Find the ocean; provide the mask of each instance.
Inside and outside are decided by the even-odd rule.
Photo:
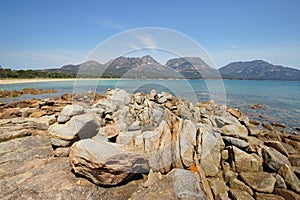
[[[81,80],[73,81],[44,82],[0,85],[0,89],[11,90],[19,90],[25,88],[58,89],[58,93],[37,95],[26,95],[16,98],[0,98],[1,102],[8,102],[35,98],[40,99],[57,96],[67,93],[81,93],[89,91],[95,91],[101,94],[105,93],[108,88],[119,88],[124,89],[132,93],[137,92],[142,92],[149,93],[153,88],[160,92],[168,92],[179,98],[188,100],[193,102],[206,101],[213,99],[216,103],[220,103],[240,109],[246,115],[251,119],[257,120],[270,123],[273,122],[283,123],[288,126],[287,130],[291,131],[295,131],[295,127],[300,127],[300,81],[279,81],[257,80],[205,80]],[[264,107],[261,109],[252,109],[248,107],[254,104],[260,104]]]

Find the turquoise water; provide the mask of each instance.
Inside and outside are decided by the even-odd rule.
[[[290,127],[290,130],[294,130],[293,128],[300,126],[299,122],[300,116],[300,81],[274,81],[236,80],[226,80],[222,81],[216,80],[210,80],[206,81],[202,80],[100,80],[79,80],[77,81],[64,81],[52,82],[34,83],[14,84],[0,85],[0,89],[13,90],[18,90],[29,87],[45,89],[57,89],[58,93],[54,94],[32,95],[25,95],[18,98],[12,98],[0,99],[0,101],[5,102],[17,101],[24,99],[53,97],[68,93],[80,93],[90,91],[96,91],[103,94],[109,88],[120,88],[125,89],[130,92],[148,92],[154,88],[159,92],[169,92],[180,98],[189,100],[194,102],[199,101],[206,101],[212,99],[219,103],[223,103],[238,108],[252,119],[258,119],[262,121],[270,122],[274,121],[284,123]],[[247,106],[258,103],[264,105],[263,109],[255,110],[251,109]],[[259,117],[260,114],[264,118]]]

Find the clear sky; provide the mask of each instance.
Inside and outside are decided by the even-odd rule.
[[[173,29],[187,35],[195,40],[204,47],[219,68],[233,61],[242,61],[258,59],[262,59],[275,64],[279,64],[300,69],[300,0],[294,0],[200,0],[173,1],[165,0],[126,0],[92,0],[0,0],[0,66],[18,69],[59,67],[65,64],[71,63],[76,64],[82,62],[90,51],[101,42],[113,35],[129,29],[144,27],[160,27]]]

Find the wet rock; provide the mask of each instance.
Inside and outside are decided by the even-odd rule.
[[[286,200],[282,197],[277,195],[271,194],[260,193],[256,193],[256,200]]]
[[[253,104],[255,105],[250,105],[249,108],[254,109],[261,109],[264,107],[260,104]]]
[[[230,189],[238,189],[242,191],[247,191],[245,192],[249,193],[252,197],[254,194],[252,190],[249,186],[246,185],[241,181],[236,178],[232,178],[234,179],[231,179],[229,183],[230,187]]]
[[[279,170],[282,165],[287,164],[289,167],[290,165],[288,158],[273,148],[269,147],[264,147],[262,150],[262,154],[264,162],[265,165],[272,170],[276,172]]]
[[[86,140],[81,140],[73,145],[70,152],[69,156],[72,167],[76,173],[80,174],[86,177],[94,183],[100,185],[116,185],[120,183],[133,177],[135,173],[145,172],[148,168],[147,160],[145,159],[143,154],[131,150],[125,146],[115,144],[106,142],[91,140],[93,139],[84,139]]]
[[[299,180],[290,166],[283,164],[279,170],[278,169],[278,174],[282,176],[285,181],[286,184],[293,190],[298,193],[300,193],[300,182]]]
[[[255,125],[260,125],[260,122],[259,122],[255,120],[249,120],[249,123]]]
[[[262,162],[259,157],[255,154],[249,154],[241,150],[234,146],[233,145],[230,149],[230,155],[234,156],[231,159],[232,165],[234,165],[236,171],[239,172],[258,172],[262,170]]]
[[[266,123],[262,123],[262,126],[267,129],[271,131],[274,131],[275,129],[273,127]]]
[[[275,189],[275,193],[276,195],[284,197],[285,200],[298,200],[300,199],[300,195],[297,194],[292,191],[284,189]]]
[[[141,189],[140,191],[134,193],[131,198],[132,200],[151,199],[185,199],[192,200],[203,199],[207,199],[206,195],[205,195],[200,186],[201,181],[197,175],[187,170],[179,169],[174,169],[165,176],[161,177],[161,181],[158,177],[155,181],[155,183],[151,184],[149,187]]]
[[[281,128],[286,128],[286,125],[275,122],[270,123],[273,125],[271,126],[275,126]]]
[[[272,175],[266,172],[241,172],[240,175],[241,179],[249,186],[256,191],[261,192],[268,193],[272,193],[274,189],[274,187],[276,180]]]
[[[231,195],[228,195],[232,198],[230,199],[237,200],[254,200],[254,198],[248,193],[244,191],[236,189],[230,189],[229,194]]]

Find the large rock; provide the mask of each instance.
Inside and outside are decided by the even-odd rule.
[[[232,178],[229,183],[230,187],[230,189],[238,189],[244,191],[245,191],[251,195],[252,197],[254,193],[253,193],[252,189],[248,186],[246,185],[241,181],[236,178]]]
[[[175,199],[198,200],[199,199],[207,199],[206,195],[205,195],[200,186],[201,181],[198,176],[190,171],[181,169],[174,169],[165,176],[159,178],[155,178],[154,182],[146,188],[141,188],[141,191],[135,192],[131,198],[133,200],[143,200],[154,199],[152,200],[164,199],[168,200]]]
[[[285,156],[289,156],[289,154],[282,144],[281,142],[277,141],[266,141],[263,143],[267,146],[271,147],[275,149],[279,152]]]
[[[289,166],[291,166],[287,157],[282,154],[273,148],[269,147],[264,147],[262,150],[262,154],[264,162],[265,165],[272,170],[276,172],[279,170],[282,165],[286,164]]]
[[[111,100],[112,101],[116,102],[121,105],[128,105],[130,103],[131,95],[124,90],[120,89],[116,88],[118,89],[110,90],[107,92],[107,99]]]
[[[99,189],[95,185],[90,183],[85,179],[76,177],[71,171],[70,163],[68,158],[61,158],[53,157],[53,151],[51,145],[50,138],[45,136],[30,136],[28,137],[20,138],[0,143],[0,199],[97,199]]]
[[[137,141],[139,141],[138,144],[141,144],[144,139],[144,142],[145,148],[144,148],[149,156],[149,167],[155,171],[167,172],[170,170],[172,162],[173,162],[172,153],[172,145],[171,141],[172,137],[169,127],[165,121],[162,121],[159,127],[152,131],[145,132]],[[187,159],[189,159],[188,156]]]
[[[69,146],[79,139],[91,138],[97,134],[99,125],[96,117],[95,114],[91,113],[86,113],[86,114],[74,116],[66,124],[55,124],[50,127],[49,128],[49,133],[51,137],[51,141],[54,146],[63,147]]]
[[[284,180],[279,174],[275,174],[276,182],[274,187],[277,188],[283,189],[287,189],[287,188],[286,184]]]
[[[239,172],[257,172],[262,170],[262,162],[259,156],[253,153],[251,154],[249,154],[245,152],[234,146],[233,145],[230,149],[230,155],[234,157],[230,158],[231,162],[231,166],[232,164],[234,166],[236,171]]]
[[[272,175],[266,172],[244,172],[240,173],[240,176],[243,181],[253,189],[256,191],[261,192],[267,193],[271,193],[274,191],[274,187],[276,180]]]
[[[292,166],[296,167],[300,167],[300,154],[295,154],[297,155],[290,155],[288,158],[288,159]]]
[[[70,117],[77,115],[83,114],[84,112],[84,108],[82,106],[74,104],[75,105],[68,105],[64,107],[60,114],[63,115]]]
[[[186,168],[190,167],[194,162],[193,157],[194,159],[194,154],[196,143],[196,138],[197,130],[194,124],[189,120],[184,120],[183,125],[182,131],[180,135],[180,153],[183,164]]]
[[[215,179],[210,182],[210,186],[213,192],[215,199],[222,199],[219,197],[223,196],[227,196],[228,198],[228,194],[229,188],[223,180],[217,178]]]
[[[222,127],[222,134],[226,135],[227,136],[231,136],[239,138],[247,138],[248,134],[248,131],[246,127],[242,125],[226,125]]]
[[[220,128],[221,128],[226,125],[240,125],[240,122],[234,117],[230,115],[224,116],[220,115],[222,116],[215,115],[211,118],[214,119],[215,122],[217,127]]]
[[[295,174],[291,167],[285,164],[284,165],[283,164],[279,170],[278,169],[278,174],[282,176],[284,179],[287,185],[293,190],[298,193],[300,193],[300,182],[296,175]]]
[[[231,199],[236,200],[254,200],[254,198],[248,193],[244,191],[236,189],[230,189],[230,191],[229,191]]]
[[[280,196],[284,197],[285,200],[298,200],[300,199],[300,195],[299,195],[292,191],[285,189],[275,189],[275,194]]]
[[[221,155],[220,150],[221,150],[220,143],[220,134],[217,133],[212,131],[212,130],[209,126],[203,125],[205,126],[200,127],[200,132],[202,132],[201,142],[202,143],[198,144],[198,148],[201,148],[201,152],[200,164],[206,176],[210,176],[213,177],[217,175],[220,168]]]
[[[84,176],[96,184],[101,185],[116,185],[120,183],[133,177],[135,173],[139,173],[144,172],[148,170],[148,166],[147,161],[143,154],[136,152],[125,146],[120,145],[101,141],[97,141],[90,139],[84,139],[86,140],[81,140],[73,145],[71,148],[70,154],[69,156],[71,164],[75,172]]]
[[[244,141],[244,140],[232,137],[227,136],[223,136],[222,139],[224,140],[225,144],[229,145],[233,145],[239,148],[244,149],[248,147],[249,146],[248,142]]]

